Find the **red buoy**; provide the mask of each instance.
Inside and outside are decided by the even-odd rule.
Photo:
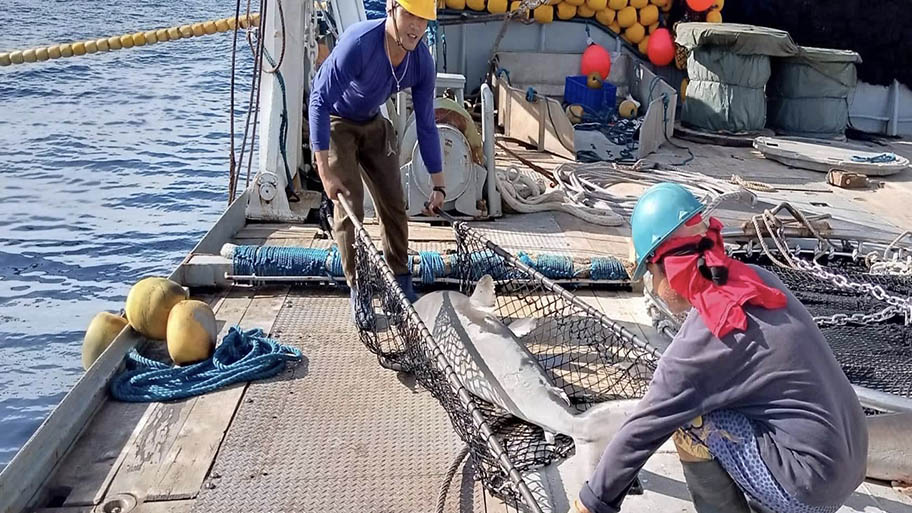
[[[702,12],[707,10],[714,5],[714,0],[687,0],[687,4],[689,8],[696,12]]]
[[[609,74],[611,66],[611,57],[609,52],[603,46],[596,44],[590,44],[584,52],[581,61],[581,74],[587,76],[593,72],[599,73],[603,80],[606,80]]]
[[[671,63],[675,55],[675,48],[670,31],[666,28],[659,28],[650,36],[647,47],[647,55],[651,63],[657,66],[665,66]]]

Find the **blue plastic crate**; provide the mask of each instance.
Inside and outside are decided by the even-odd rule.
[[[565,78],[564,102],[568,104],[579,104],[592,111],[603,114],[613,111],[615,107],[616,97],[616,86],[604,81],[601,88],[597,89],[589,88],[586,84],[587,80],[587,76],[569,76]]]

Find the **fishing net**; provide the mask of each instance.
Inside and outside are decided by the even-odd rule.
[[[394,277],[364,230],[358,230],[356,249],[357,288],[360,300],[371,303],[375,311],[375,323],[361,333],[362,342],[388,367],[413,373],[419,383],[432,393],[446,411],[456,432],[468,446],[476,476],[492,494],[513,505],[528,504],[519,473],[536,469],[569,456],[573,450],[572,440],[564,435],[547,436],[540,427],[521,421],[495,405],[470,395],[464,385],[466,381],[475,379],[466,365],[467,354],[455,319],[447,318],[447,309],[442,309],[432,326],[425,327],[394,283]],[[643,397],[658,360],[658,353],[642,340],[479,234],[466,223],[455,222],[457,250],[449,260],[459,278],[461,291],[471,294],[475,281],[488,273],[496,280],[498,299],[495,316],[506,324],[525,318],[536,318],[535,327],[520,340],[550,376],[555,385],[563,389],[580,412],[599,402]]]

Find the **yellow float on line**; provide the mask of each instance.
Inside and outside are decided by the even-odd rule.
[[[42,47],[0,53],[0,67],[26,63],[40,62],[63,57],[82,56],[95,53],[149,45],[164,42],[225,32],[239,27],[245,29],[251,26],[258,26],[260,22],[260,13],[246,15],[159,29],[144,31],[118,36],[114,36],[79,42],[59,44]],[[505,6],[507,0],[502,0]]]

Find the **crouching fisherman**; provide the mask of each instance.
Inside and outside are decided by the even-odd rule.
[[[650,188],[637,203],[631,220],[638,279],[648,269],[652,275],[654,291],[675,314],[690,310],[682,327],[660,359],[648,392],[606,449],[594,474],[580,492],[574,511],[598,513],[617,512],[638,471],[661,444],[673,436],[697,512],[727,512],[823,513],[836,511],[864,479],[868,441],[865,418],[859,401],[811,315],[773,273],[734,260],[725,255],[718,220],[702,218],[703,205],[680,185],[664,183]]]
[[[416,119],[419,148],[434,185],[428,201],[428,212],[441,207],[445,197],[440,144],[434,116],[435,64],[423,38],[428,20],[436,20],[436,0],[388,0],[386,18],[354,24],[346,30],[315,76],[309,103],[310,143],[316,154],[317,169],[327,195],[334,201],[334,237],[341,255],[343,270],[351,292],[352,312],[355,323],[364,330],[373,324],[373,310],[364,297],[360,302],[355,288],[354,233],[353,224],[339,202],[339,193],[347,197],[359,221],[364,217],[362,177],[369,188],[381,222],[383,251],[399,285],[411,302],[415,300],[410,270],[407,264],[408,223],[400,177],[397,139],[393,127],[379,112],[380,106],[401,89],[411,88]]]

